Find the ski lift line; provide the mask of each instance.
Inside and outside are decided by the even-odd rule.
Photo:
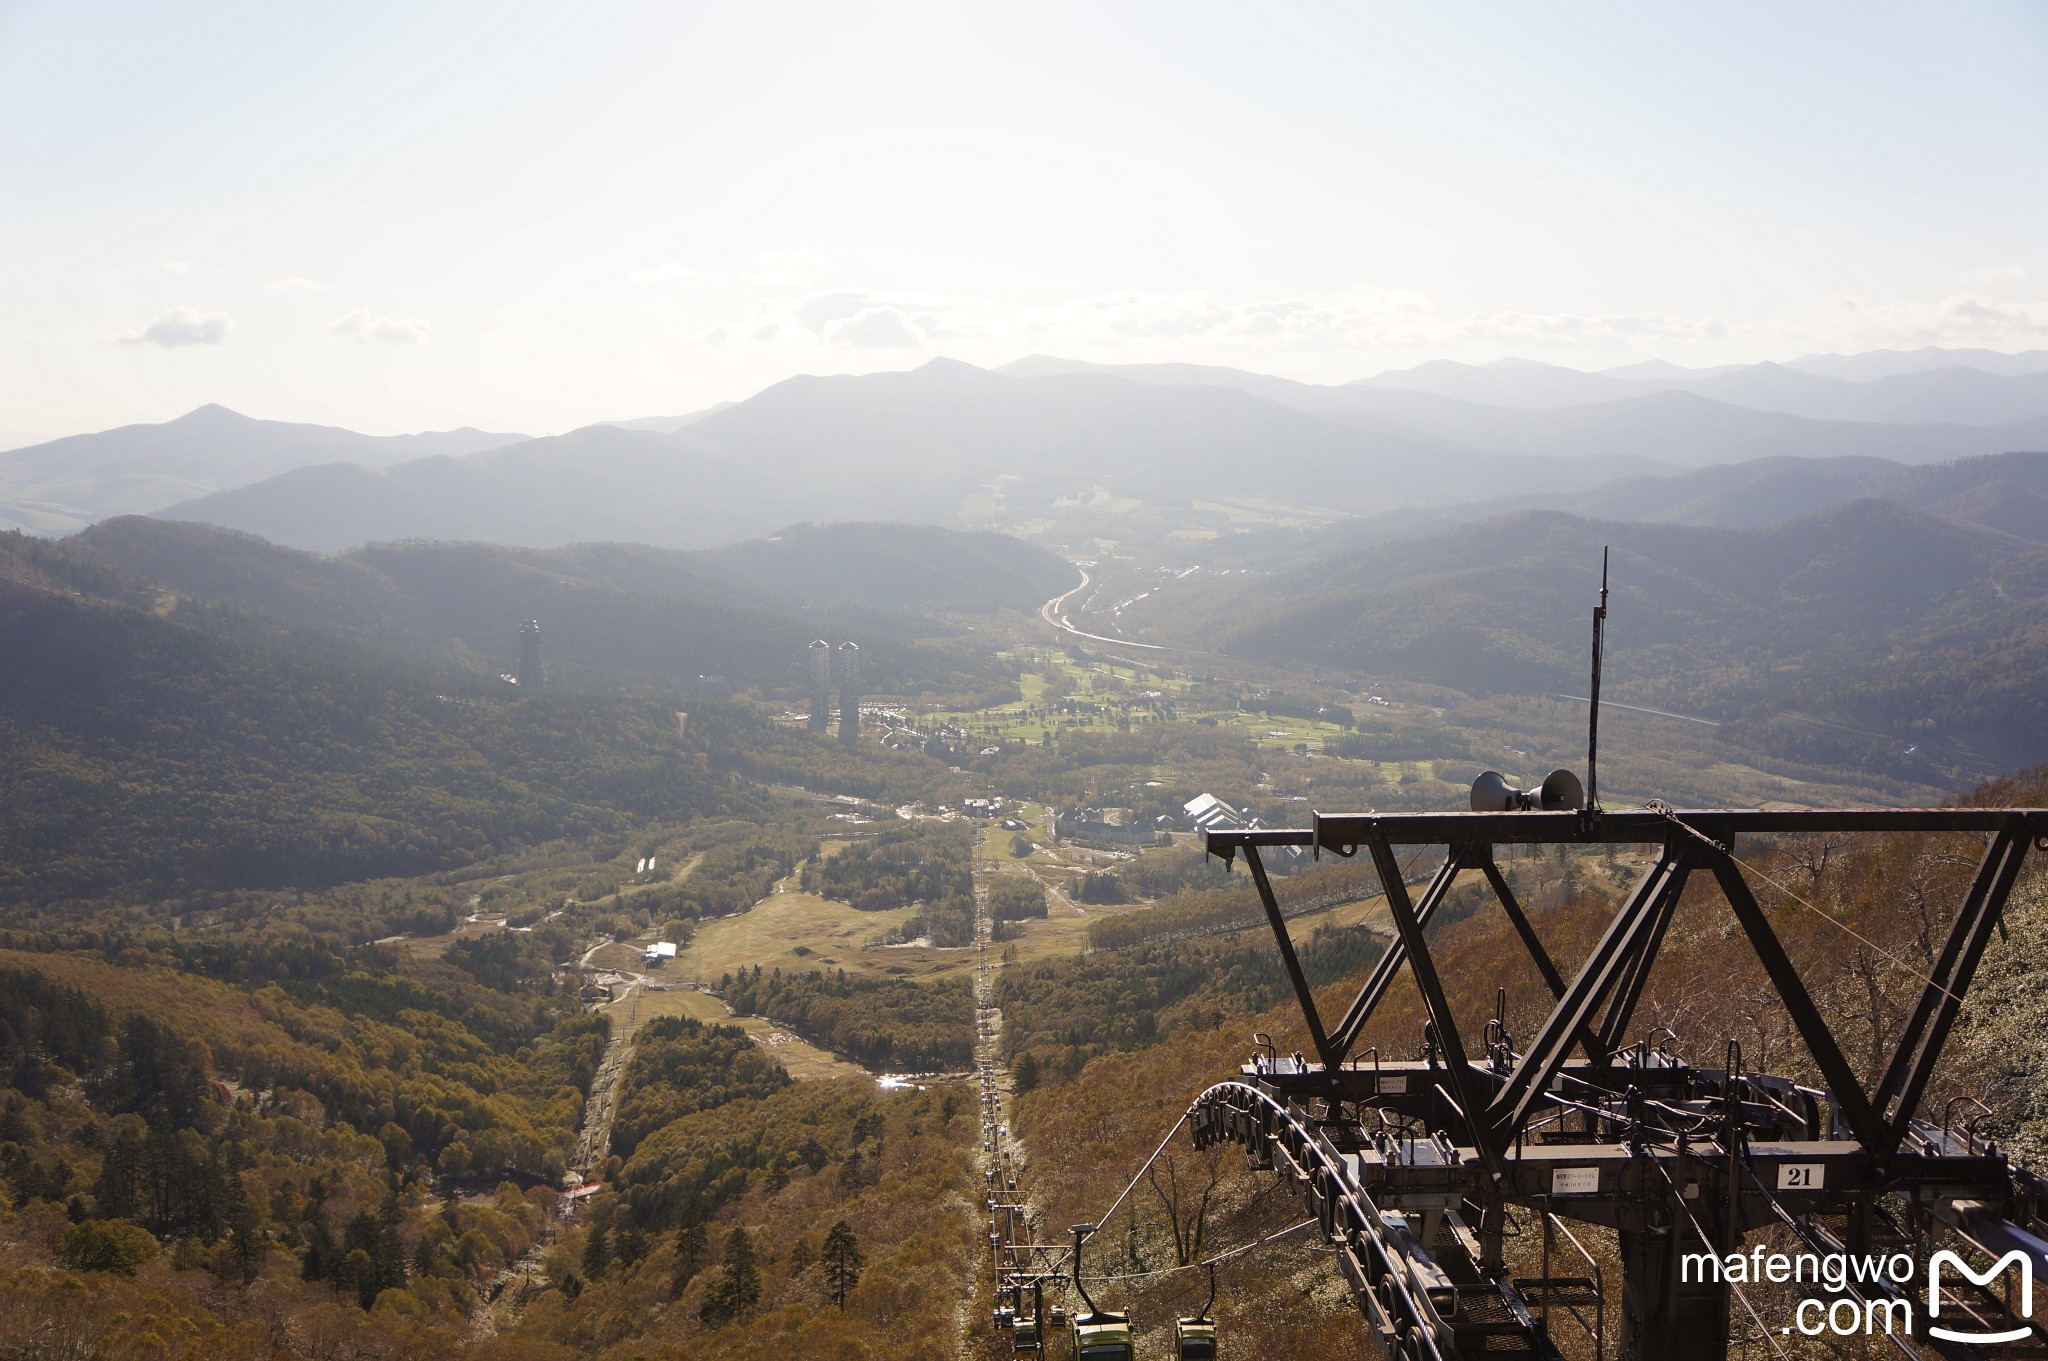
[[[1656,716],[1716,728],[1722,726],[1721,722],[1643,706],[1638,706],[1610,700],[1602,700],[1599,705],[1604,709],[1616,709]],[[1538,697],[1577,703],[1592,703],[1590,697],[1548,692],[1541,692]]]
[[[1671,1191],[1674,1201],[1698,1235],[1703,1246],[1711,1247],[1714,1241],[1707,1233],[1687,1204],[1683,1196],[1660,1161],[1651,1158],[1649,1165],[1655,1169]],[[1740,1283],[1730,1280],[1726,1282],[1740,1301],[1761,1335],[1775,1355],[1785,1361],[1789,1359],[1776,1337],[1764,1323]]]
[[[1173,1138],[1188,1121],[1194,1109],[1192,1104],[1183,1113],[1124,1189],[1106,1211],[1092,1222],[1099,1224],[1107,1224],[1114,1214],[1165,1150]],[[1069,1247],[1055,1262],[1051,1270],[1058,1273],[1073,1251]]]
[[[1312,1154],[1334,1178],[1334,1189],[1362,1225],[1377,1216],[1368,1216],[1358,1195],[1344,1177],[1342,1168],[1331,1164],[1319,1144],[1292,1111],[1261,1089],[1239,1081],[1227,1081],[1208,1088],[1189,1107],[1190,1113],[1206,1099],[1225,1091],[1239,1094],[1265,1106],[1287,1124],[1302,1141],[1303,1148]],[[1409,1318],[1419,1320],[1429,1316],[1409,1285],[1399,1274],[1388,1276],[1385,1282],[1399,1298]],[[1414,1335],[1432,1361],[1447,1361],[1431,1329],[1422,1326]]]
[[[1204,1260],[1170,1268],[1114,1275],[1086,1275],[1083,1279],[1090,1283],[1103,1283],[1155,1278],[1202,1270],[1250,1252],[1319,1222],[1312,1217],[1249,1243]]]
[[[1934,989],[1960,1006],[1963,999],[1931,976],[1879,945],[1801,895],[1789,886],[1754,863],[1735,856],[1732,845],[1725,847],[1683,821],[1668,805],[1653,803],[1645,807],[1661,815],[1696,839],[1777,889],[1786,896],[1878,954],[1897,968]]]

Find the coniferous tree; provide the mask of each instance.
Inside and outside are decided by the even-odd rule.
[[[684,1225],[676,1232],[676,1251],[671,1282],[671,1297],[679,1297],[701,1268],[707,1245],[707,1236],[704,1226],[698,1222],[691,1222]]]
[[[828,1231],[821,1256],[826,1282],[838,1306],[843,1309],[847,1295],[860,1282],[864,1259],[856,1236],[847,1221],[841,1220],[834,1223]]]
[[[226,1200],[223,1216],[232,1255],[240,1278],[245,1284],[255,1279],[263,1251],[255,1208],[248,1199],[245,1188],[239,1175],[230,1175],[226,1181]]]
[[[303,1279],[310,1281],[332,1279],[335,1275],[343,1253],[323,1217],[315,1216],[307,1232],[307,1244],[301,1258]]]
[[[99,1217],[109,1219],[134,1217],[138,1213],[137,1182],[143,1158],[142,1141],[132,1130],[123,1128],[104,1155],[100,1173],[94,1188],[94,1197]]]
[[[759,1302],[761,1286],[751,1242],[744,1227],[735,1227],[728,1236],[721,1278],[711,1288],[700,1310],[700,1319],[709,1326],[715,1327],[751,1312]]]

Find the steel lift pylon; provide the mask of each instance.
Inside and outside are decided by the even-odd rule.
[[[1209,854],[1248,865],[1294,991],[1312,1052],[1295,1058],[1269,1050],[1195,1100],[1190,1123],[1197,1146],[1237,1141],[1253,1164],[1294,1181],[1332,1244],[1357,1301],[1392,1356],[1439,1361],[1499,1354],[1562,1358],[1555,1329],[1582,1325],[1598,1353],[1641,1361],[1725,1361],[1730,1343],[1731,1287],[1680,1272],[1685,1254],[1733,1252],[1764,1225],[1782,1225],[1813,1253],[1925,1252],[1937,1237],[1985,1260],[2019,1250],[2037,1276],[2048,1278],[2042,1183],[1972,1132],[1920,1118],[1919,1107],[1979,963],[2029,851],[2048,837],[2048,810],[1971,808],[1805,811],[1676,810],[1638,809],[1312,816],[1309,827],[1206,832]],[[1782,834],[1871,835],[1969,833],[1986,844],[1974,876],[1875,1087],[1864,1087],[1789,956],[1734,853],[1738,840]],[[1823,1086],[1745,1071],[1732,1041],[1718,1067],[1694,1066],[1669,1048],[1625,1041],[1669,924],[1689,883],[1716,884],[1755,954],[1807,1048]],[[1279,848],[1374,861],[1396,937],[1344,1014],[1327,1025],[1309,988],[1261,854]],[[1484,880],[1554,1002],[1526,1045],[1508,1033],[1504,1012],[1485,1023],[1484,1052],[1470,1052],[1431,952],[1426,928],[1462,875]],[[1571,979],[1560,973],[1494,857],[1498,846],[1611,847],[1646,847],[1655,857]],[[2047,1335],[1997,1292],[1961,1281],[1940,1298],[1950,1332],[2027,1331],[2023,1340],[1994,1346],[1929,1337],[1920,1286],[1885,1281],[1857,1287],[1871,1298],[1910,1298],[1918,1331],[1899,1350],[1959,1358],[2042,1354]],[[1423,1056],[1405,1062],[1363,1057],[1357,1042],[1404,965],[1428,1016]],[[1502,1258],[1510,1211],[1580,1258],[1577,1272],[1514,1277]],[[1570,1229],[1573,1222],[1614,1231],[1623,1264],[1617,1346],[1606,1337],[1601,1269]],[[1440,848],[1441,866],[1415,898],[1404,884],[1395,848]]]

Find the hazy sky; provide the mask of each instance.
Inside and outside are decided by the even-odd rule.
[[[790,373],[906,368],[939,353],[991,365],[1034,351],[1113,361],[1189,359],[1335,382],[1432,358],[1532,356],[1592,369],[1654,356],[1703,363],[1924,343],[2048,346],[2048,5],[1249,4],[835,4],[159,3],[0,0],[0,445],[176,414],[203,402],[380,432],[461,425],[540,432],[736,399]]]

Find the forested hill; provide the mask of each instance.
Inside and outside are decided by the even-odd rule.
[[[713,771],[702,724],[694,741],[679,741],[672,703],[542,693],[528,696],[407,669],[375,651],[248,621],[226,628],[207,606],[173,608],[168,594],[62,546],[10,535],[0,541],[0,636],[8,640],[0,693],[0,902],[14,905],[111,894],[159,900],[236,887],[304,886],[458,866],[514,845],[619,830],[651,817],[683,818],[745,803],[747,792]]]
[[[1069,583],[1072,569],[1047,553],[999,535],[883,525],[796,529],[774,541],[710,556],[630,544],[590,544],[543,551],[474,543],[377,544],[331,559],[209,526],[129,517],[105,522],[67,541],[86,554],[148,576],[183,595],[215,600],[273,619],[492,673],[515,669],[519,623],[539,618],[550,683],[569,687],[630,681],[694,685],[700,675],[793,690],[802,688],[805,644],[817,636],[861,641],[865,676],[876,693],[968,690],[993,694],[1002,684],[982,652],[944,643],[918,611],[952,604],[1028,608]]]
[[[1960,524],[1886,501],[1858,500],[1767,528],[1743,530],[1590,521],[1552,512],[1523,513],[1421,538],[1338,553],[1277,574],[1175,582],[1119,616],[1130,636],[1207,647],[1241,656],[1299,660],[1430,680],[1466,691],[1585,693],[1585,647],[1603,547],[1613,546],[1613,593],[1608,639],[1609,698],[1711,718],[1774,721],[1773,714],[1801,714],[1894,736],[1901,744],[1934,740],[1973,747],[2006,765],[2048,758],[2048,703],[2027,680],[2048,667],[2048,548],[1980,526]]]
[[[700,560],[735,577],[801,597],[901,609],[960,607],[1029,611],[1075,583],[1075,571],[1066,561],[1020,539],[991,532],[961,532],[928,525],[858,523],[795,526],[771,537],[703,552]]]

